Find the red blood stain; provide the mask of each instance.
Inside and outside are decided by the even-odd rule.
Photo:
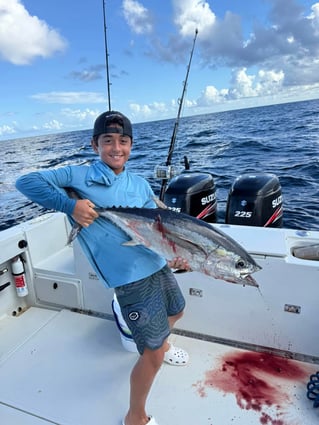
[[[283,419],[279,419],[280,415],[280,409],[290,402],[289,396],[285,390],[285,384],[289,381],[298,382],[307,380],[309,372],[308,367],[303,367],[295,361],[266,353],[250,352],[233,352],[222,357],[220,367],[206,372],[205,380],[197,384],[197,388],[200,396],[202,397],[206,396],[206,388],[209,387],[219,390],[225,393],[231,393],[235,395],[238,406],[243,409],[256,411],[261,413],[260,419],[260,423],[264,425],[284,425]],[[262,410],[268,407],[270,407],[277,412],[274,418]]]
[[[169,238],[169,236],[170,232],[168,230],[164,225],[161,218],[160,213],[155,219],[155,228],[162,236],[162,238],[168,246],[172,249],[174,254],[177,254],[177,247],[175,242]]]

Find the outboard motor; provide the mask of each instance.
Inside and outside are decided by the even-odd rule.
[[[277,177],[273,174],[261,173],[263,174],[248,174],[240,176],[236,179],[231,188],[228,197],[226,212],[226,223],[232,224],[252,226],[271,227],[276,227],[278,228],[282,226],[282,213],[283,215],[281,186]]]
[[[185,171],[179,175],[172,178],[164,195],[164,203],[171,209],[178,212],[182,212],[201,219],[208,222],[216,222],[217,214],[217,204],[215,186],[213,176],[209,173],[204,173]]]

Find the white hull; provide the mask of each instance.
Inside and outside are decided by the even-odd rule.
[[[184,367],[175,367],[164,364],[153,386],[148,404],[148,412],[155,416],[160,425],[260,425],[312,425],[318,422],[319,412],[306,397],[306,385],[311,374],[319,370],[318,317],[318,284],[319,262],[295,258],[291,253],[292,247],[319,242],[319,232],[297,232],[292,230],[216,225],[244,246],[264,269],[254,275],[261,288],[245,287],[215,280],[197,273],[182,273],[177,276],[187,302],[185,314],[171,338],[190,353],[190,363]],[[52,423],[62,425],[120,425],[128,405],[129,373],[138,355],[124,350],[112,313],[113,291],[103,288],[80,250],[77,242],[71,247],[66,246],[69,226],[64,214],[56,213],[47,215],[0,233],[0,286],[10,282],[0,293],[0,421],[2,425],[42,425]],[[26,259],[26,276],[29,292],[27,297],[17,297],[11,272],[11,259],[20,254]],[[23,239],[28,247],[20,249],[18,244]]]

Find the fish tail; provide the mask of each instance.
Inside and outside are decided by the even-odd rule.
[[[82,227],[79,223],[75,223],[72,228],[68,236],[67,242],[66,245],[70,245],[75,239],[80,232],[82,228]]]

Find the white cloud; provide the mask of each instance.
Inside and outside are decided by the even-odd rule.
[[[46,103],[76,104],[99,103],[105,103],[107,98],[99,93],[93,92],[49,92],[47,93],[40,93],[30,96],[34,99]]]
[[[183,116],[191,115],[209,112],[216,106],[220,104],[221,110],[228,109],[227,105],[237,105],[234,102],[241,100],[245,102],[247,99],[256,98],[258,96],[264,97],[271,96],[276,96],[281,89],[282,81],[284,77],[282,72],[277,73],[273,71],[261,71],[254,75],[248,75],[245,68],[234,71],[230,85],[230,89],[223,88],[219,90],[215,86],[211,85],[206,86],[198,100],[185,98],[183,108]],[[176,99],[172,99],[169,103],[159,102],[154,102],[146,104],[131,103],[129,106],[133,120],[146,121],[169,118],[176,116],[179,105]]]
[[[256,96],[256,91],[254,85],[255,75],[246,75],[247,68],[242,68],[233,75],[232,86],[234,86],[230,89],[229,94],[231,98],[249,97]]]
[[[174,21],[178,28],[182,36],[186,36],[193,35],[196,28],[199,30],[199,34],[202,35],[210,31],[216,20],[216,16],[211,10],[208,2],[203,0],[174,0],[173,2],[175,10],[175,16]]]
[[[4,125],[0,126],[0,136],[3,136],[16,133],[16,130],[12,127],[7,125]]]
[[[44,124],[43,127],[46,130],[50,130],[59,131],[63,129],[64,125],[58,121],[54,119],[49,122]]]
[[[211,106],[216,104],[225,102],[229,100],[241,99],[255,97],[275,96],[283,90],[284,76],[285,78],[283,71],[275,71],[259,70],[256,75],[248,75],[246,67],[234,71],[230,84],[230,88],[218,90],[217,88],[211,85],[206,86],[197,102],[197,105],[203,107]]]
[[[129,106],[130,109],[134,117],[135,116],[141,116],[148,117],[150,116],[152,112],[150,107],[147,105],[142,105],[135,103],[131,103]]]
[[[199,35],[196,47],[196,54],[198,62],[204,67],[218,68],[225,67],[247,69],[241,75],[236,72],[229,91],[223,91],[216,87],[217,93],[213,90],[214,86],[208,83],[199,100],[205,103],[214,97],[217,102],[227,98],[240,98],[244,96],[256,96],[256,93],[273,93],[277,90],[281,93],[285,90],[291,91],[291,87],[308,89],[312,85],[316,85],[318,80],[319,44],[319,1],[309,6],[293,0],[269,1],[268,12],[263,23],[255,17],[250,29],[240,15],[227,11],[223,17],[214,13],[214,2],[208,2],[204,0],[173,0],[175,17],[174,21],[178,31],[183,37],[170,37],[169,44],[170,49],[155,46],[154,50],[161,60],[169,62],[177,57],[180,62],[181,52],[186,52],[186,47],[182,43],[186,36],[193,34],[194,28],[198,27]]]
[[[4,60],[17,65],[24,65],[29,64],[38,57],[46,58],[51,56],[57,52],[61,52],[65,50],[67,43],[63,38],[56,30],[49,27],[47,23],[35,16],[31,16],[19,0],[0,0],[0,56]]]
[[[198,105],[203,106],[210,106],[225,100],[225,95],[228,93],[224,93],[224,95],[216,88],[212,85],[208,85],[204,90],[201,96],[198,100]]]
[[[126,20],[132,31],[138,34],[143,34],[152,32],[152,22],[151,17],[149,12],[142,4],[137,1],[133,0],[123,0],[123,8],[124,16]]]
[[[281,70],[277,72],[273,70],[267,71],[259,70],[258,74],[257,79],[256,89],[257,95],[265,96],[274,94],[281,90],[283,85],[285,76],[283,71]]]
[[[96,117],[103,111],[93,110],[86,108],[85,110],[77,109],[64,108],[61,112],[63,116],[77,123],[80,121],[80,122],[87,121],[91,123],[92,121],[96,119]]]
[[[310,20],[316,34],[317,36],[319,33],[319,3],[316,3],[311,6],[312,13],[308,16],[309,21]]]
[[[45,112],[36,116],[37,122],[36,124],[31,124],[29,118],[26,124],[22,119],[20,122],[13,121],[8,125],[0,125],[0,137],[4,137],[16,134],[30,135],[33,133],[40,133],[38,132],[49,133],[86,129],[92,128],[94,121],[98,115],[104,111],[104,108],[98,109],[90,109],[88,108],[82,109],[63,108],[52,113]]]
[[[154,103],[146,104],[142,105],[137,103],[130,103],[129,107],[132,115],[132,119],[144,120],[156,119],[160,116],[161,117],[165,117],[172,112],[172,108],[164,102],[152,102]]]

